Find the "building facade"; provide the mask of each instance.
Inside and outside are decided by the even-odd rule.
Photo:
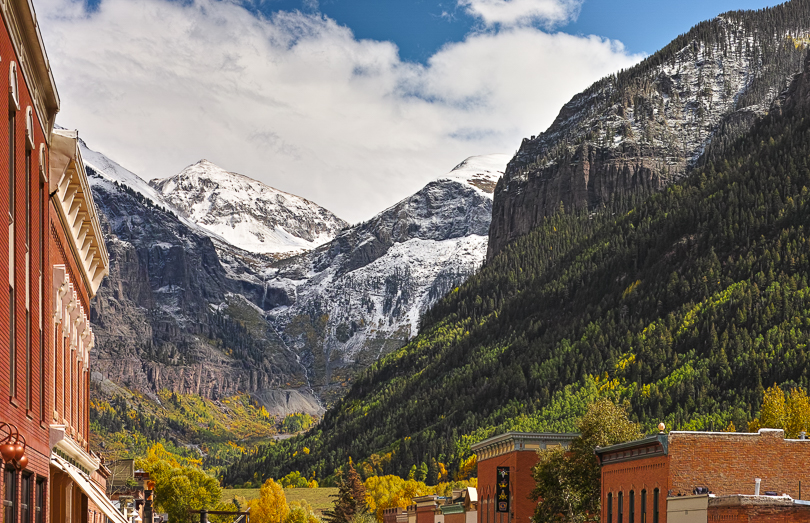
[[[0,439],[11,439],[25,448],[24,460],[3,462],[0,482],[3,504],[0,520],[4,523],[95,523],[109,520],[124,523],[104,494],[104,484],[109,473],[89,448],[89,354],[94,342],[89,322],[90,301],[108,270],[109,263],[81,157],[76,133],[53,129],[60,102],[31,2],[26,0],[6,0],[0,4],[4,30],[0,31],[0,81],[6,93],[6,124],[0,127],[0,177],[7,186],[0,193],[0,214],[7,216],[8,227],[0,227],[0,251],[7,253],[0,269],[0,312]]]
[[[782,429],[762,429],[757,433],[672,432],[656,434],[636,441],[595,449],[601,465],[602,487],[602,521],[606,523],[667,523],[668,519],[677,519],[681,511],[695,515],[695,509],[684,508],[692,496],[711,497],[715,512],[726,506],[719,499],[728,496],[767,496],[786,495],[795,500],[809,497],[807,487],[810,483],[810,440],[786,440]],[[747,503],[744,509],[753,514],[762,509],[761,504]],[[804,513],[798,503],[796,513]],[[703,514],[710,513],[707,504]]]
[[[572,440],[580,434],[573,433],[531,433],[509,432],[488,439],[473,445],[471,450],[476,455],[478,476],[477,501],[477,515],[478,523],[530,523],[530,519],[534,514],[537,503],[531,500],[530,496],[535,484],[531,471],[538,459],[538,450],[559,447],[568,448]],[[509,474],[508,491],[509,502],[505,513],[498,510],[498,472],[503,469],[507,469]]]

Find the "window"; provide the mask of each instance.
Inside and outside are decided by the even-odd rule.
[[[39,258],[39,337],[40,348],[39,352],[40,374],[40,385],[39,390],[40,398],[39,405],[41,421],[47,421],[45,405],[45,384],[46,380],[45,371],[46,360],[45,359],[45,337],[44,321],[45,313],[44,309],[45,291],[44,285],[45,251],[45,213],[47,209],[47,205],[45,199],[45,186],[41,176],[40,178],[38,202],[39,202],[38,222]],[[44,170],[44,146],[40,145],[40,170]]]
[[[31,225],[31,150],[26,147],[25,158],[25,228],[26,240],[25,244],[26,252],[26,264],[25,271],[26,282],[25,286],[26,312],[26,351],[25,355],[26,361],[26,408],[29,412],[32,407],[32,352],[31,299],[31,238],[32,234]]]
[[[641,496],[640,519],[641,523],[646,523],[647,519],[646,517],[647,507],[647,493],[646,489],[641,491]]]
[[[16,110],[12,107],[9,113],[9,169],[8,173],[9,191],[9,237],[8,244],[9,266],[9,340],[10,368],[10,396],[16,396],[16,348],[15,273],[15,214],[16,210],[15,191],[16,178],[15,174]]]
[[[32,476],[30,474],[22,476],[21,489],[21,500],[20,505],[21,519],[21,523],[31,523],[31,512],[30,508],[32,489],[31,491]]]
[[[618,495],[618,502],[617,513],[618,517],[617,519],[617,523],[623,523],[623,492],[619,492]]]
[[[659,523],[659,488],[655,488],[653,495],[653,523]]]
[[[613,523],[613,497],[612,493],[608,493],[607,498],[607,523]]]
[[[5,487],[4,498],[4,506],[5,522],[15,522],[17,519],[17,507],[16,503],[17,495],[17,474],[13,467],[7,467],[4,472],[4,483]]]
[[[44,478],[38,478],[36,485],[35,510],[35,523],[45,523],[45,505],[44,507],[45,500],[46,484]]]
[[[635,493],[632,489],[629,494],[629,500],[628,523],[635,523],[634,516],[635,518]]]

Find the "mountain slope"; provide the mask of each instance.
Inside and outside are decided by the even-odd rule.
[[[765,384],[810,386],[810,321],[810,107],[810,73],[797,77],[785,97],[743,137],[728,144],[716,158],[666,190],[646,198],[636,193],[610,202],[604,213],[554,213],[535,230],[509,244],[478,273],[427,312],[421,334],[406,346],[373,365],[307,436],[261,450],[229,468],[225,482],[237,483],[257,472],[276,478],[290,470],[326,475],[349,460],[375,459],[387,473],[405,474],[413,464],[443,461],[452,473],[469,454],[469,444],[505,430],[551,431],[570,430],[589,402],[600,395],[629,401],[635,418],[651,426],[662,420],[673,429],[697,430],[726,427],[731,420],[739,427],[754,416]],[[312,450],[308,455],[294,454],[304,446]]]
[[[690,172],[710,143],[718,150],[746,131],[802,69],[803,54],[800,43],[810,30],[810,0],[794,0],[775,7],[756,11],[729,12],[697,26],[633,68],[602,79],[567,103],[551,126],[538,136],[524,139],[496,191],[487,259],[501,251],[505,245],[534,228],[563,205],[567,211],[599,208],[614,198],[637,192],[645,194],[662,189]]]
[[[175,214],[169,204],[139,177],[82,144],[82,153],[110,255],[110,271],[92,304],[92,321],[97,342],[93,355],[94,380],[106,379],[154,398],[161,389],[213,399],[239,392],[259,392],[266,389],[293,388],[306,385],[305,371],[265,322],[261,312],[252,302],[262,297],[263,289],[245,280],[231,278],[220,262],[214,242],[207,232]]]
[[[327,210],[305,199],[273,188],[245,176],[227,171],[206,160],[202,160],[170,178],[151,180],[150,185],[181,215],[240,249],[251,252],[285,257],[311,249],[330,241],[347,224]]]
[[[474,273],[483,261],[491,212],[491,193],[508,159],[505,154],[468,158],[449,173],[366,222],[345,229],[330,243],[303,255],[278,262],[265,272],[265,287],[272,296],[286,296],[288,305],[270,308],[268,317],[288,343],[300,353],[322,395],[331,400],[348,376],[401,346],[417,333],[419,318],[431,305]]]

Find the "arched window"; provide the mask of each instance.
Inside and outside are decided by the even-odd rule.
[[[620,491],[618,494],[617,513],[617,523],[624,523],[623,520],[623,492]]]
[[[16,113],[20,110],[19,103],[18,80],[16,63],[11,61],[9,72],[9,101],[8,124],[9,147],[8,154],[9,161],[8,172],[9,205],[8,210],[9,222],[8,251],[9,287],[9,351],[10,359],[9,378],[10,384],[9,391],[10,397],[16,397],[17,393],[16,336],[16,302],[15,253],[16,237],[15,233],[16,227],[16,185],[17,181],[16,170]]]
[[[629,493],[629,498],[628,523],[635,523],[635,493],[633,489]]]
[[[612,493],[608,493],[607,498],[607,523],[613,523],[613,495]]]
[[[642,523],[647,523],[646,513],[647,511],[647,493],[646,489],[641,491],[640,521]]]
[[[659,494],[660,492],[658,488],[655,488],[653,495],[653,523],[659,523]]]

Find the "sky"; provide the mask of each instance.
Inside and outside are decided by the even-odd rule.
[[[695,24],[729,10],[762,8],[777,3],[763,0],[437,0],[35,0],[35,7],[62,104],[57,124],[77,130],[86,143],[146,179],[171,176],[204,157],[222,167],[317,202],[351,223],[364,220],[416,191],[470,156],[494,153],[514,154],[523,138],[544,131],[568,99],[601,77],[638,62]]]

